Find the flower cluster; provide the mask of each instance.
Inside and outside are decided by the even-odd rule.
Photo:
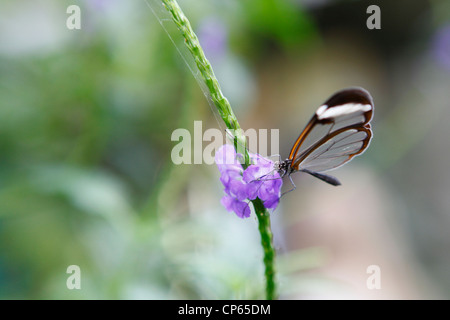
[[[433,46],[433,53],[436,61],[443,67],[450,71],[450,24],[447,24],[437,31],[434,37]]]
[[[220,201],[228,211],[234,211],[238,217],[243,218],[249,217],[251,213],[248,200],[261,199],[265,207],[269,209],[275,209],[279,203],[281,191],[282,180],[278,172],[273,170],[273,161],[265,158],[257,154],[249,154],[252,164],[244,171],[238,159],[243,155],[237,154],[232,145],[225,144],[216,152],[215,161],[221,174],[220,180],[225,187],[225,195]]]

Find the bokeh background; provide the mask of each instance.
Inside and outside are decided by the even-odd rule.
[[[215,165],[173,165],[171,133],[179,127],[193,131],[193,120],[203,120],[203,128],[222,128],[192,73],[144,0],[47,0],[25,1],[1,0],[0,5],[0,299],[242,299],[264,298],[262,251],[255,216],[242,220],[219,205],[223,191]],[[371,92],[375,100],[374,138],[367,153],[332,173],[344,184],[337,189],[309,176],[295,175],[297,190],[285,196],[272,217],[280,299],[411,299],[450,298],[450,125],[450,4],[447,0],[376,1],[381,10],[381,30],[369,30],[366,26],[368,1],[250,0],[179,0],[199,36],[222,87],[244,129],[280,129],[280,152],[286,157],[293,142],[316,108],[337,90],[350,86],[362,86]],[[73,3],[81,6],[81,30],[66,29],[67,7]],[[69,290],[66,285],[68,265],[81,267],[81,290]],[[366,284],[369,265],[381,267],[381,289],[369,290]],[[160,19],[184,55],[176,31],[160,12]]]

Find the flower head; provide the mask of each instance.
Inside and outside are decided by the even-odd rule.
[[[237,159],[243,155],[237,154],[233,146],[226,144],[221,147],[216,153],[215,158],[216,163],[221,174],[220,180],[224,186],[226,195],[222,198],[221,202],[228,211],[234,211],[239,218],[246,218],[250,216],[250,212],[249,201],[258,198],[262,200],[265,208],[275,209],[279,202],[281,190],[282,182],[280,175],[273,168],[274,162],[257,154],[250,154],[251,164],[245,171]]]
[[[228,35],[228,31],[226,27],[226,24],[217,17],[211,17],[201,21],[197,34],[200,41],[208,58],[213,61],[218,60],[226,53],[227,49]]]
[[[433,53],[435,58],[438,63],[448,70],[450,70],[450,24],[448,24],[438,30],[434,37],[433,46]]]

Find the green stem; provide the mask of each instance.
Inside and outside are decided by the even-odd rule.
[[[275,251],[273,245],[273,234],[272,236],[270,217],[269,213],[259,198],[257,198],[253,203],[258,221],[258,227],[261,237],[261,242],[264,252],[264,258],[266,285],[266,299],[271,300],[276,299],[275,269],[274,268]]]
[[[228,129],[232,130],[235,136],[235,148],[239,145],[246,146],[246,139],[235,115],[228,101],[221,91],[219,83],[215,76],[211,65],[207,59],[201,47],[198,39],[191,26],[189,21],[175,0],[161,0],[164,5],[171,15],[173,20],[184,37],[186,45],[192,55],[210,93],[213,102]],[[274,265],[275,251],[273,246],[272,235],[270,224],[270,215],[268,211],[264,206],[261,200],[257,199],[252,201],[259,224],[259,230],[261,237],[261,242],[264,252],[264,258],[266,285],[266,299],[271,300],[276,298],[275,272]],[[244,161],[243,166],[245,170],[250,164],[250,159],[246,148],[237,152],[244,152]]]

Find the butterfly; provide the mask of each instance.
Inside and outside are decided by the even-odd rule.
[[[369,92],[362,88],[353,87],[338,91],[319,107],[299,136],[292,147],[288,158],[283,161],[276,161],[273,168],[283,177],[288,175],[291,180],[290,175],[295,172],[305,172],[330,184],[336,186],[341,184],[338,179],[322,172],[334,169],[343,165],[348,162],[354,157],[361,154],[367,149],[372,138],[372,134],[370,122],[373,116],[374,108],[373,100]]]

